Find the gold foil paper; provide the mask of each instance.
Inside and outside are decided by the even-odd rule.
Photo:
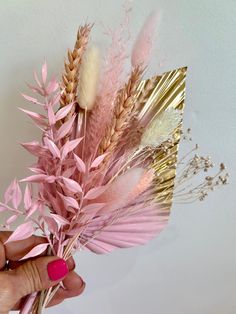
[[[156,76],[150,79],[142,81],[139,87],[139,98],[141,102],[141,109],[139,113],[139,119],[143,128],[150,122],[155,119],[165,110],[170,107],[180,110],[183,113],[185,101],[185,86],[187,68],[183,67],[163,74],[162,76]],[[167,152],[157,151],[154,156],[154,160],[152,166],[155,170],[156,178],[155,180],[156,184],[155,192],[157,202],[163,204],[163,209],[169,211],[172,203],[174,184],[176,173],[177,158],[180,136],[180,131],[183,123],[174,131],[174,144]]]

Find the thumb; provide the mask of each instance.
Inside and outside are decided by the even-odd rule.
[[[14,277],[14,283],[18,286],[20,297],[23,297],[31,293],[42,290],[46,289],[55,285],[58,283],[68,274],[69,270],[65,260],[61,259],[57,257],[42,257],[34,260],[30,260],[23,264],[19,267],[15,269],[12,273]]]
[[[37,291],[43,290],[53,286],[60,282],[69,272],[68,266],[64,260],[54,256],[55,257],[42,257],[32,260],[26,262],[17,268],[11,271],[0,272],[0,304],[1,306],[0,313],[5,313],[11,309],[19,300],[27,295]]]

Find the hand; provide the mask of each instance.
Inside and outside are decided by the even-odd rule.
[[[65,290],[61,286],[48,305],[51,306],[61,303],[64,299],[80,295],[83,291],[85,287],[85,284],[79,275],[74,272],[75,264],[74,260],[71,258],[66,262],[58,257],[48,256],[41,257],[25,261],[18,261],[35,246],[45,242],[45,239],[41,237],[33,236],[25,240],[3,244],[7,240],[11,233],[12,232],[0,232],[0,310],[0,314],[5,314],[12,310],[18,310],[24,302],[26,296],[34,292],[43,290],[58,284],[62,279]],[[6,261],[9,261],[9,271],[3,271]]]

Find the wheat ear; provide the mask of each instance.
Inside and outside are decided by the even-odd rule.
[[[137,88],[140,82],[143,71],[140,67],[136,67],[132,72],[128,81],[123,88],[119,91],[115,101],[114,114],[110,125],[107,131],[105,136],[101,142],[99,148],[99,153],[112,153],[116,147],[123,133],[127,126],[127,125],[136,109],[137,101]]]
[[[89,40],[89,36],[91,31],[92,25],[86,24],[79,28],[77,35],[77,39],[73,51],[68,49],[68,60],[64,62],[65,72],[62,76],[62,82],[61,86],[62,92],[60,100],[60,107],[65,106],[77,100],[78,78],[79,74],[79,70],[83,54],[87,46]],[[73,109],[67,117],[66,120],[73,115],[74,111]]]

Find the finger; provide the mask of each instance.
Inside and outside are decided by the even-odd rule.
[[[23,298],[16,303],[12,308],[12,310],[17,311],[15,310],[20,310],[25,302],[26,301],[26,297]]]
[[[13,232],[6,231],[2,231],[4,232],[0,232],[0,253],[4,253],[4,258],[1,258],[0,263],[0,268],[4,261],[4,265],[5,263],[5,259],[16,261],[20,259],[25,255],[35,246],[39,244],[46,243],[47,239],[43,237],[36,236],[32,236],[24,240],[16,241],[8,243],[7,244],[3,246],[3,245],[7,240],[12,233]]]
[[[63,283],[65,289],[62,289],[61,293],[61,297],[67,298],[74,297],[79,295],[84,291],[85,287],[85,283],[81,277],[74,271],[72,271],[64,278]]]
[[[69,271],[73,271],[75,269],[76,265],[74,260],[73,257],[70,257],[66,262],[69,269]]]
[[[64,299],[78,296],[82,294],[84,290],[86,285],[80,276],[78,275],[74,272],[70,272],[63,281],[63,283],[65,288],[64,290],[61,286],[58,290],[55,295],[52,299],[47,306],[48,307],[54,306],[55,305],[61,303]]]
[[[33,261],[29,261],[17,269],[13,271],[4,273],[4,277],[0,274],[0,278],[2,286],[4,286],[4,280],[8,285],[12,282],[11,289],[5,289],[4,293],[6,294],[6,298],[8,302],[14,310],[18,310],[24,302],[24,298],[21,297],[34,291],[38,291],[54,285],[58,283],[58,281],[52,282],[48,282],[47,277],[45,280],[45,274],[40,274],[45,264],[46,259],[51,259],[55,260],[55,257],[47,257],[43,258],[39,258]],[[85,287],[83,280],[72,270],[63,281],[65,289],[60,288],[48,306],[52,306],[60,303],[66,298],[72,297],[80,295],[83,291]],[[69,268],[74,267],[74,262],[71,258]],[[28,264],[31,263],[30,271]],[[17,289],[15,290],[13,294],[12,289]],[[39,264],[35,267],[35,263]],[[40,275],[40,279],[36,278]],[[35,268],[34,270],[31,269]],[[0,291],[1,293],[1,286]],[[20,300],[17,302],[15,301]]]
[[[64,299],[60,299],[59,297],[54,296],[51,301],[50,301],[48,305],[46,305],[46,308],[51,307],[52,307],[61,303],[65,300]]]
[[[8,272],[0,272],[0,304],[5,306],[0,308],[2,312],[7,312],[15,306],[17,301],[21,300],[24,297],[34,292],[43,290],[47,289],[56,285],[65,278],[69,271],[67,265],[65,261],[56,257],[41,257],[34,260],[30,260],[24,263],[23,265],[16,269]]]
[[[20,266],[24,264],[27,260],[22,260],[24,261],[9,261],[9,269],[13,270],[14,269],[15,269]],[[73,271],[75,268],[76,267],[75,262],[73,258],[74,257],[71,257],[66,261],[69,271]],[[43,253],[38,256],[38,257],[41,256],[45,255],[45,252],[43,255]]]
[[[12,280],[18,291],[18,299],[36,291],[40,291],[56,285],[68,274],[69,270],[67,265],[65,261],[56,257],[41,257],[34,260],[30,260],[26,262],[22,265],[14,270],[8,272],[9,280]]]

